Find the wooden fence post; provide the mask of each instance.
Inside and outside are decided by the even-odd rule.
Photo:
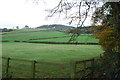
[[[92,72],[92,77],[94,73],[94,71],[95,59],[93,58],[91,62]]]
[[[36,61],[32,61],[32,78],[35,78],[35,65]]]
[[[9,64],[10,58],[7,58],[6,69],[6,79],[9,75],[8,74],[9,68]]]
[[[71,73],[70,76],[71,74],[71,79],[74,80],[76,71],[76,62],[73,62],[69,65],[71,65]]]
[[[83,61],[84,71],[83,70],[84,73],[84,77],[86,74],[86,61]]]

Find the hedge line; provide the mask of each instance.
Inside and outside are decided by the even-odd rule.
[[[15,40],[14,42],[19,42],[32,43],[38,43],[51,44],[78,44],[91,45],[99,45],[99,43],[75,43],[63,42],[42,42],[30,41],[19,41]]]
[[[10,42],[7,40],[3,40],[1,41],[0,42]]]
[[[28,39],[31,40],[38,40],[45,39],[49,39],[60,38],[70,37],[72,36],[64,36],[60,37],[52,37],[44,38],[32,39]]]

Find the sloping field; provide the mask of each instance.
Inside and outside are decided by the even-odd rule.
[[[7,40],[11,41],[18,40],[25,40],[26,41],[30,39],[42,38],[53,37],[57,37],[66,36],[65,33],[60,32],[56,31],[42,30],[44,31],[41,31],[37,32],[39,31],[35,32],[28,32],[24,33],[26,32],[22,32],[18,33],[20,32],[16,33],[11,33],[13,34],[9,33],[11,34],[2,35],[2,40]]]
[[[71,36],[67,34],[66,34],[63,32],[54,31],[50,30],[38,29],[25,29],[21,30],[16,30],[12,32],[5,34],[7,35],[2,35],[2,40],[15,41],[16,40],[23,41],[21,40],[26,41],[36,41],[41,42],[39,41],[50,42],[68,42],[70,38],[71,37],[63,37],[66,36]],[[98,43],[98,39],[93,38],[92,39],[91,34],[82,34],[77,38],[77,42],[84,43],[88,43],[86,42],[91,43],[89,42],[94,43]],[[31,39],[37,39],[35,40],[29,40]],[[42,38],[47,38],[45,39],[40,39]],[[58,37],[59,38],[54,38],[54,37]]]
[[[38,76],[39,77],[41,76],[39,74],[45,72],[52,72],[50,75],[53,73],[59,77],[59,78],[65,76],[63,77],[69,76],[64,74],[66,71],[66,74],[71,74],[70,70],[72,69],[70,68],[68,69],[67,67],[65,68],[58,65],[56,66],[50,64],[51,63],[65,64],[69,64],[72,62],[83,60],[90,59],[94,57],[99,57],[102,52],[103,54],[103,51],[99,45],[76,45],[50,44],[44,44],[26,43],[22,43],[13,42],[14,40],[33,41],[38,41],[59,42],[66,42],[68,41],[70,37],[58,38],[49,39],[35,40],[29,40],[31,39],[48,38],[52,37],[56,37],[69,36],[64,33],[55,31],[45,30],[38,31],[28,30],[27,32],[23,30],[19,31],[17,31],[10,33],[5,34],[7,35],[2,35],[3,40],[8,40],[12,42],[6,42],[0,43],[1,46],[2,44],[2,55],[3,57],[7,57],[21,59],[34,60],[42,62],[39,64],[41,65],[35,65],[37,66],[36,69],[40,71],[39,72]],[[12,73],[8,73],[13,75],[13,77],[18,78],[23,77],[23,76],[29,78],[31,77],[31,63],[27,62],[24,62],[11,60],[9,72],[14,72]],[[78,37],[78,41],[81,42],[97,42],[99,41],[93,38],[87,36],[89,35],[83,35]],[[3,65],[3,71],[4,73],[6,69],[6,65]],[[6,61],[8,60],[2,60],[3,64],[6,64]],[[49,64],[44,64],[44,62],[48,62]],[[49,75],[42,75],[41,77],[45,76],[45,77]],[[22,74],[22,77],[21,75]],[[61,74],[63,75],[60,75]]]
[[[2,50],[2,54],[3,52],[2,56],[9,57],[17,58],[28,59],[37,60],[41,61],[54,62],[52,61],[59,63],[69,63],[71,61],[81,60],[99,56],[102,52],[102,51],[99,45],[57,45],[53,44],[55,45],[49,44],[41,44],[25,43],[16,43],[12,42],[14,43],[3,43]]]
[[[7,43],[2,42],[2,56],[7,57],[20,59],[33,60],[40,61],[41,63],[36,65],[36,70],[40,73],[38,73],[37,77],[47,77],[51,75],[52,78],[57,76],[58,78],[65,77],[70,77],[68,76],[72,73],[70,72],[72,68],[70,67],[64,67],[57,65],[53,65],[50,63],[65,64],[70,65],[71,63],[71,62],[83,60],[90,59],[94,57],[99,57],[102,52],[103,52],[100,47],[99,45],[67,45],[43,44],[25,43],[5,42]],[[31,62],[27,62],[21,61],[11,60],[10,63],[9,74],[13,76],[15,78],[28,78],[32,77],[31,74]],[[5,65],[3,65],[3,72],[7,69],[6,68]],[[6,60],[2,60],[3,64],[6,64]],[[3,73],[3,77],[5,74]],[[45,74],[48,73],[50,74]],[[49,63],[46,63],[47,62]],[[12,72],[14,73],[11,73]]]
[[[77,38],[77,42],[84,43],[98,43],[99,40],[91,37],[90,35],[81,35]],[[33,40],[29,40],[32,41],[36,41],[41,42],[39,41],[50,42],[68,42],[70,38],[71,37],[65,37],[63,38],[59,38],[47,39]]]

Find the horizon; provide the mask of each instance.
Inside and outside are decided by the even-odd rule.
[[[45,24],[45,25],[41,25],[36,27],[31,27],[29,26],[29,29],[34,29],[38,27],[42,27],[42,26],[50,26],[50,25],[63,25],[64,26],[74,27],[75,28],[74,26],[71,25],[64,25],[64,24],[48,24],[48,25]],[[16,28],[17,26],[12,28],[7,28],[7,27],[2,28],[0,27],[0,29],[4,29],[4,28],[7,28],[7,29],[18,29]],[[26,24],[24,27],[20,28],[19,29],[25,29]],[[89,26],[84,26],[84,27],[89,27]],[[20,27],[18,26],[18,27]],[[27,25],[28,26],[28,25]]]

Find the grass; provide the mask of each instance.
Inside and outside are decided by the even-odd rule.
[[[35,40],[28,40],[31,39],[35,39],[53,37],[58,37],[67,36],[69,35],[62,32],[48,30],[40,29],[22,29],[20,30],[16,30],[12,32],[5,34],[7,35],[2,35],[2,40],[6,40],[11,41],[17,40],[32,41],[39,41],[54,42],[69,42],[67,41],[71,38],[70,37],[58,38],[49,39]],[[77,39],[77,41],[83,43],[87,42],[90,43],[88,42],[98,43],[98,39],[92,38],[91,35],[87,34],[81,34]],[[36,31],[38,32],[33,32]]]
[[[81,60],[90,58],[99,56],[102,51],[100,47],[101,46],[95,45],[59,45],[45,44],[41,44],[25,43],[3,43],[2,50],[3,54],[2,55],[6,57],[12,57],[16,58],[29,59],[41,61],[53,62],[62,63],[67,63],[71,61]]]
[[[54,37],[58,36],[56,37],[62,36],[66,36],[64,33],[55,31],[38,31],[40,32],[35,32],[21,33],[16,33],[10,34],[10,33],[2,36],[2,40],[7,40],[11,41],[18,40],[22,40],[29,41],[27,40],[32,39],[36,38],[34,39],[41,38]]]
[[[91,43],[98,43],[98,39],[92,38],[91,36],[85,35],[84,36],[80,36],[77,38],[77,42],[84,43],[88,43],[86,42]],[[38,41],[51,42],[68,42],[70,38],[71,37],[66,37],[64,38],[57,38],[49,39],[35,40],[29,40],[32,41],[37,41],[40,42]]]
[[[57,76],[58,78],[65,77],[69,77],[71,69],[72,68],[66,67],[56,66],[48,64],[43,64],[44,62],[56,63],[63,64],[70,64],[72,62],[82,60],[89,59],[95,57],[99,57],[99,55],[103,52],[100,47],[99,45],[65,45],[45,44],[41,44],[25,43],[21,43],[10,42],[6,43],[2,43],[2,56],[7,57],[22,59],[34,60],[38,61],[43,62],[43,63],[39,64],[36,65],[36,69],[38,74],[37,73],[37,77],[52,77]],[[16,77],[27,78],[31,77],[31,63],[29,62],[20,61],[16,61],[12,60],[11,62],[10,60],[10,66],[11,66],[9,70],[14,73],[8,73],[11,74],[16,78]],[[5,69],[5,65],[3,65],[3,72]],[[3,59],[3,63],[6,63],[5,59],[4,61]],[[49,75],[45,73],[50,73]],[[24,74],[23,72],[24,70]]]
[[[45,30],[29,30],[25,29],[27,30],[22,30],[14,31],[5,35],[2,35],[2,39],[11,41],[12,42],[6,42],[0,43],[1,46],[2,44],[2,56],[7,57],[22,59],[34,60],[42,62],[56,63],[63,64],[70,64],[71,62],[88,59],[95,57],[99,57],[100,54],[104,52],[103,51],[99,45],[75,45],[51,44],[44,44],[26,43],[17,43],[12,41],[16,40],[22,40],[29,41],[29,39],[45,38],[50,37],[68,36],[64,33],[55,31]],[[46,77],[49,75],[44,74],[44,72],[50,72],[49,76],[53,77],[51,74],[57,75],[59,77],[63,77],[69,76],[66,74],[71,74],[71,68],[64,67],[51,65],[47,64],[42,64],[42,63],[40,64],[36,64],[36,69],[38,72],[36,73],[37,77]],[[14,72],[9,74],[12,74],[14,78],[15,77],[17,78],[24,77],[28,78],[31,77],[31,66],[32,64],[28,62],[24,62],[11,60],[9,72]],[[90,37],[87,35],[83,36],[79,36],[78,38],[78,41],[83,42],[98,42],[98,40]],[[68,41],[70,37],[67,37],[65,38],[45,39],[41,41],[46,41],[67,42]],[[6,60],[3,60],[3,65],[2,69],[4,73],[5,67]],[[34,40],[36,41],[40,41],[40,40]],[[41,75],[41,76],[39,75],[40,73]],[[33,32],[36,31],[38,32]]]

